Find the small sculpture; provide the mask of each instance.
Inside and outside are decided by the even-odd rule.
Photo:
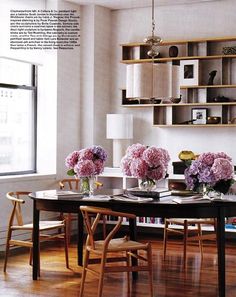
[[[213,81],[216,75],[217,72],[218,71],[214,70],[210,72],[209,75],[210,76],[208,81],[208,85],[213,85]]]

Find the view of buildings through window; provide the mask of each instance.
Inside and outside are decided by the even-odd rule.
[[[36,162],[36,96],[35,73],[35,68],[32,64],[1,58],[0,61],[0,175],[35,172]]]

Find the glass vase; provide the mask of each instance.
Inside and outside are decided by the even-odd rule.
[[[151,191],[155,189],[156,188],[156,184],[154,180],[150,179],[139,179],[138,181],[139,189],[145,191]]]
[[[92,196],[94,194],[95,184],[95,177],[93,176],[89,177],[81,177],[80,186],[80,192],[81,192],[87,195]]]
[[[204,198],[209,198],[213,200],[215,200],[213,199],[219,200],[223,199],[224,194],[219,191],[217,191],[211,187],[208,187],[210,186],[204,184],[202,187],[202,193]]]

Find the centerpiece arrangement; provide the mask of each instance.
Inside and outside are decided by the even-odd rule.
[[[231,158],[223,152],[215,153],[207,152],[209,153],[203,153],[198,156],[197,159],[192,161],[189,166],[185,171],[185,179],[188,189],[194,191],[201,192],[206,195],[214,197],[220,197],[228,192],[230,187],[234,182],[233,175],[234,177],[234,169]]]
[[[168,164],[170,160],[170,157],[167,150],[153,146],[147,147],[144,145],[138,143],[132,145],[127,148],[125,156],[121,159],[121,167],[122,171],[125,175],[134,177],[140,180],[139,184],[140,188],[150,191],[156,187],[156,183],[155,182],[164,178],[167,176],[167,172]]]
[[[100,146],[93,145],[93,146],[79,150],[80,151],[74,151],[67,156],[65,160],[65,164],[68,169],[67,174],[70,176],[74,176],[81,179],[80,188],[82,192],[91,194],[93,193],[95,180],[96,175],[101,174],[104,170],[104,164],[107,158],[107,154],[105,150]]]

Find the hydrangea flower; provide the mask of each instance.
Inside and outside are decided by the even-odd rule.
[[[216,190],[220,192],[225,193],[229,190],[230,185],[234,182],[233,178],[234,170],[232,160],[228,155],[223,152],[215,153],[207,152],[209,153],[203,153],[195,160],[191,164],[185,171],[185,179],[188,189],[196,191],[200,189],[205,184],[209,190]]]
[[[105,150],[100,146],[97,146],[93,145],[93,146],[79,150],[80,151],[75,151],[71,153],[66,157],[65,164],[68,169],[69,169],[67,173],[69,175],[75,175],[78,177],[90,177],[102,173],[104,169],[104,164],[107,158],[107,154]]]
[[[147,147],[139,143],[132,145],[128,147],[126,151],[126,155],[122,158],[121,163],[121,168],[123,173],[128,176],[132,176],[142,180],[143,181],[147,181],[155,185],[154,180],[159,180],[165,178],[167,172],[168,164],[170,160],[170,157],[167,150],[153,146]]]

